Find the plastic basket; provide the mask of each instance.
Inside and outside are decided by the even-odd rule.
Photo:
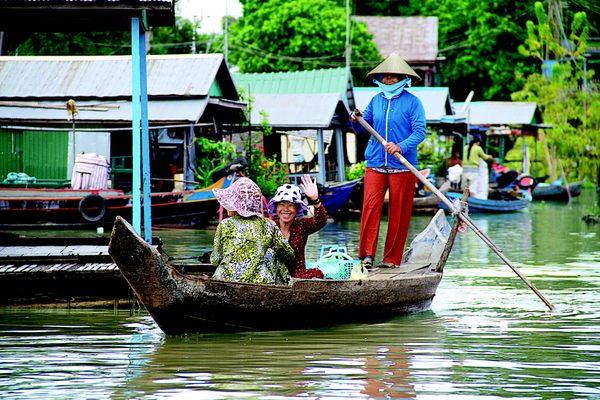
[[[318,268],[323,272],[325,279],[345,280],[349,279],[351,272],[355,265],[360,265],[360,261],[354,260],[347,252],[347,248],[344,246],[332,245],[323,245],[320,252],[320,256],[317,262],[308,264],[306,268]]]

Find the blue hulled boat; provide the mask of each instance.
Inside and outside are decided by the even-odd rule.
[[[355,180],[344,182],[329,184],[324,188],[324,192],[320,196],[320,197],[327,211],[328,215],[332,216],[334,215],[346,207],[353,192],[361,180]]]
[[[525,199],[503,200],[493,200],[489,199],[485,200],[469,197],[468,199],[469,213],[501,213],[518,211],[527,208],[531,202],[531,201]],[[462,195],[459,193],[451,192],[447,192],[446,195],[451,201],[455,199],[460,199]],[[439,207],[447,211],[450,211],[448,207],[442,202],[438,202]]]

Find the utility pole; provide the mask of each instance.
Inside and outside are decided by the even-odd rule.
[[[196,54],[196,37],[197,23],[196,16],[194,16],[193,21],[192,28],[193,26],[192,39],[192,46],[191,50],[192,54]]]
[[[351,55],[350,36],[350,0],[346,0],[346,32],[345,55],[345,66],[348,74],[349,72],[350,74],[350,59]]]
[[[226,64],[228,64],[228,0],[225,0],[225,30],[224,51],[224,56]]]

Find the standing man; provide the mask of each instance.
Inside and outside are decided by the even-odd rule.
[[[425,139],[426,123],[424,108],[420,100],[404,89],[411,86],[412,81],[421,79],[415,72],[399,55],[393,53],[367,75],[382,90],[370,102],[364,112],[364,119],[388,142],[384,148],[374,137],[370,138],[365,152],[366,168],[364,183],[364,194],[361,223],[359,251],[358,255],[365,267],[372,268],[376,253],[383,201],[389,187],[389,221],[383,257],[383,263],[379,266],[390,268],[400,265],[409,227],[416,181],[416,177],[392,155],[398,151],[413,165],[418,169],[417,154],[417,146]],[[357,122],[353,113],[352,120],[354,129],[359,133],[367,132]]]

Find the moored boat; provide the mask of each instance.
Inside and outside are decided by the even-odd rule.
[[[443,239],[443,250],[410,259],[400,267],[372,270],[366,280],[344,280],[294,279],[287,285],[236,283],[210,279],[210,268],[196,274],[180,272],[190,270],[184,266],[169,265],[158,251],[138,236],[124,219],[116,218],[109,246],[110,254],[133,290],[162,330],[169,335],[192,332],[294,329],[352,322],[369,321],[428,309],[442,278],[444,266],[453,244],[457,224]]]
[[[566,185],[559,185],[543,183],[538,184],[532,191],[532,196],[534,200],[568,201],[570,191],[570,197],[578,197],[581,193],[582,187],[584,182],[582,181],[568,184],[568,191]]]
[[[354,180],[345,182],[329,184],[324,188],[324,192],[320,196],[323,204],[327,211],[328,215],[334,216],[346,207],[354,191],[360,182],[361,179]]]
[[[127,219],[131,218],[132,208],[131,195],[124,194],[122,190],[94,190],[7,188],[1,188],[0,193],[0,228],[87,228],[99,225],[110,225],[117,215]],[[233,174],[220,179],[214,184],[206,188],[191,191],[155,193],[151,193],[152,217],[153,225],[203,226],[217,213],[218,205],[211,189],[228,187],[233,179]]]
[[[524,199],[505,200],[479,199],[472,197],[468,197],[467,203],[468,203],[470,213],[501,213],[518,211],[527,208],[531,202],[531,201]],[[461,198],[461,194],[453,192],[447,192],[446,195],[450,200],[459,199]],[[450,211],[447,205],[440,201],[438,204],[440,208]]]

